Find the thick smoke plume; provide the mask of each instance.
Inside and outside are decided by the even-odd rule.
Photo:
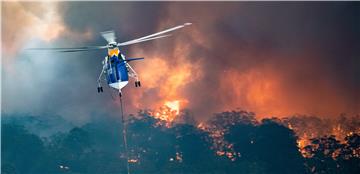
[[[202,3],[169,3],[165,9],[166,17],[157,21],[159,30],[183,21],[192,22],[193,26],[178,33],[171,39],[159,41],[150,46],[139,45],[131,48],[131,55],[145,55],[151,59],[137,65],[144,77],[145,82],[144,90],[135,95],[134,102],[142,103],[144,107],[151,106],[153,102],[178,99],[187,102],[182,106],[189,108],[199,115],[206,117],[217,111],[229,110],[237,108],[255,112],[260,118],[272,116],[284,117],[299,114],[316,115],[324,117],[336,117],[343,113],[354,115],[359,113],[360,109],[359,96],[359,71],[353,64],[359,65],[359,51],[354,48],[360,43],[352,38],[359,38],[359,34],[353,28],[359,27],[354,20],[359,18],[359,14],[351,11],[352,6],[343,4],[338,8],[332,5],[286,3],[276,6],[266,3],[259,4],[253,3],[207,3],[204,9]],[[342,9],[350,10],[343,14]],[[133,89],[130,93],[137,93]]]
[[[359,5],[355,3],[319,3],[281,2],[275,3],[263,2],[109,2],[17,3],[7,2],[2,5],[3,47],[3,112],[54,112],[82,124],[90,115],[99,112],[119,113],[117,101],[113,101],[108,94],[100,96],[96,95],[96,79],[101,67],[100,63],[106,52],[94,52],[75,54],[27,53],[22,50],[27,47],[52,47],[106,44],[97,32],[112,29],[116,31],[119,42],[128,40],[187,22],[194,23],[189,27],[175,33],[172,37],[121,49],[127,57],[145,57],[145,61],[133,63],[143,82],[141,90],[129,86],[125,88],[127,113],[134,113],[141,109],[156,109],[167,103],[178,103],[176,110],[188,109],[195,114],[198,120],[206,120],[215,112],[237,109],[252,111],[260,118],[275,116],[282,117],[298,114],[315,115],[325,118],[336,117],[343,113],[350,115],[359,114],[360,105],[359,58]],[[14,63],[5,63],[12,59]],[[25,19],[26,23],[19,25]]]

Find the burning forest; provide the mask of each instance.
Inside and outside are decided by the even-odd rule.
[[[294,132],[296,136],[298,149],[304,157],[311,157],[312,154],[309,154],[309,149],[314,149],[314,141],[318,142],[322,138],[331,138],[338,143],[346,147],[349,137],[360,135],[360,115],[348,116],[344,114],[335,118],[325,119],[315,116],[297,115],[289,117],[279,118],[274,117],[272,118],[257,119],[255,113],[242,111],[236,111],[219,113],[214,115],[213,119],[198,123],[192,119],[190,123],[185,121],[189,115],[185,115],[185,113],[180,113],[180,105],[178,100],[173,102],[167,102],[156,111],[148,111],[147,114],[159,120],[158,124],[165,125],[170,128],[173,124],[184,123],[191,124],[195,126],[199,129],[209,133],[210,136],[213,140],[213,146],[212,148],[217,150],[216,153],[221,156],[226,156],[232,160],[236,160],[236,157],[241,155],[233,150],[233,145],[224,140],[224,136],[231,126],[237,124],[244,124],[259,125],[265,120],[271,120],[277,122],[277,123],[286,127]],[[359,147],[352,152],[354,157],[358,157],[360,148]],[[335,158],[339,155],[339,149],[330,154]],[[253,140],[249,141],[253,144]]]
[[[280,119],[276,118],[256,119],[255,113],[243,111],[233,111],[218,113],[206,122],[196,122],[188,111],[178,110],[165,105],[156,111],[142,110],[137,114],[128,116],[128,128],[129,162],[132,173],[165,173],[169,172],[186,173],[247,173],[251,172],[260,173],[355,173],[360,170],[360,140],[358,116],[349,119],[341,118],[341,120],[323,120],[314,116],[298,116]],[[65,120],[58,119],[50,120],[44,120],[44,116],[33,116],[21,115],[8,115],[3,118],[2,135],[4,146],[10,150],[2,152],[2,171],[6,173],[36,173],[40,172],[51,173],[67,172],[74,173],[87,173],[105,171],[111,173],[124,171],[123,161],[126,160],[120,138],[115,138],[121,136],[121,126],[119,118],[102,115],[95,116],[91,122],[80,127],[73,127],[64,132],[60,132],[44,136],[41,132],[47,132],[51,121],[55,121],[59,124],[65,124]],[[36,160],[32,160],[31,165],[22,166],[22,161],[13,155],[23,144],[28,144],[30,148],[21,154],[25,158],[37,154]],[[21,141],[12,141],[16,139]]]

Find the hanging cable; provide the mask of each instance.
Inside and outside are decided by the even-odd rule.
[[[123,106],[121,93],[119,91],[119,95],[121,110],[121,115],[123,127],[123,139],[125,151],[126,159],[127,174],[130,174],[129,157],[128,152],[127,141],[127,137],[126,133],[127,135],[126,126],[126,121],[124,117],[123,110]]]

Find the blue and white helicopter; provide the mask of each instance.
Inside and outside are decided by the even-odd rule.
[[[137,60],[141,60],[145,58],[127,58],[120,52],[119,47],[124,46],[130,45],[143,42],[162,38],[167,37],[172,35],[166,33],[191,25],[191,23],[187,23],[171,28],[149,35],[136,39],[124,42],[118,43],[116,41],[116,37],[114,31],[101,32],[102,37],[109,43],[104,46],[92,46],[73,48],[31,48],[28,50],[42,50],[62,52],[78,52],[83,51],[96,50],[107,49],[108,53],[102,62],[103,67],[98,79],[98,87],[97,89],[98,93],[103,92],[103,89],[101,85],[103,75],[105,75],[107,83],[110,87],[118,90],[120,96],[122,95],[121,90],[123,88],[127,85],[129,81],[129,77],[135,79],[135,87],[140,87],[141,85],[138,75],[128,62]]]

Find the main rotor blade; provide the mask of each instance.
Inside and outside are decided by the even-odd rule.
[[[145,58],[128,58],[126,59],[125,60],[125,61],[130,62],[130,61],[143,60]]]
[[[181,25],[171,28],[167,29],[163,31],[158,32],[150,35],[146,36],[136,39],[120,43],[118,43],[118,46],[129,45],[129,44],[138,43],[143,40],[153,40],[149,38],[151,38],[173,31],[184,27],[193,24],[191,23],[186,23],[182,25]]]
[[[172,35],[162,35],[160,36],[154,37],[146,39],[135,41],[129,42],[131,41],[124,43],[119,43],[118,46],[122,46],[134,44],[143,42],[153,40],[162,38],[167,37]]]
[[[115,41],[116,39],[115,32],[111,30],[112,31],[108,31],[100,32],[102,36],[108,43],[115,42],[117,41]]]
[[[88,46],[86,47],[69,48],[29,48],[26,50],[35,51],[47,51],[64,52],[72,52],[85,51],[94,50],[105,49],[108,47],[106,46]]]

